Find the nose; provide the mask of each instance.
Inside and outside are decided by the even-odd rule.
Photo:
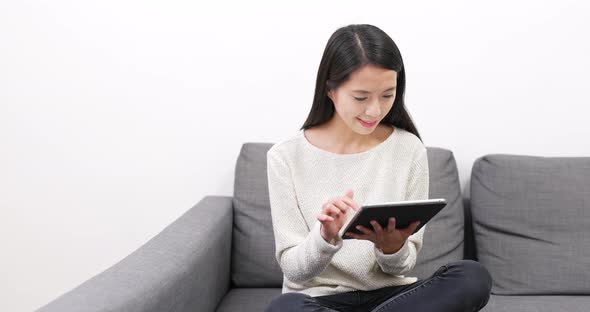
[[[378,100],[376,101],[372,101],[369,105],[367,109],[365,114],[368,116],[374,117],[378,117],[380,114],[380,104]]]

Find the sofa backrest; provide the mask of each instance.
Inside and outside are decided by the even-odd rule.
[[[590,158],[570,157],[544,157],[496,154],[478,158],[473,165],[471,180],[471,208],[478,260],[490,271],[493,279],[492,293],[503,295],[590,294]]]
[[[464,250],[464,220],[463,199],[460,189],[459,177],[456,162],[453,154],[450,150],[434,147],[427,147],[429,171],[429,198],[446,198],[447,206],[431,220],[427,223],[423,239],[423,247],[419,254],[415,268],[407,276],[415,276],[421,279],[426,278],[433,274],[439,267],[448,263],[462,259]]]
[[[282,272],[274,255],[275,249],[269,201],[266,153],[273,144],[269,143],[244,143],[242,147],[236,163],[233,200],[234,214],[231,260],[231,279],[234,287],[282,287]]]
[[[242,147],[236,164],[233,202],[234,206],[234,224],[232,240],[231,278],[233,287],[281,287],[283,278],[281,270],[274,256],[275,246],[271,220],[266,167],[266,153],[273,144],[269,143],[245,143]],[[459,183],[456,163],[452,152],[443,148],[427,147],[430,178],[430,198],[446,198],[449,204],[427,224],[424,239],[424,244],[414,270],[407,276],[427,277],[442,265],[463,258],[463,228],[464,224],[463,203]]]

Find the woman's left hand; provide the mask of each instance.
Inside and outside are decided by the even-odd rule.
[[[420,222],[416,221],[407,226],[406,228],[400,229],[395,229],[395,218],[390,218],[388,225],[384,230],[379,223],[374,220],[371,221],[373,231],[360,225],[356,228],[364,234],[357,234],[349,232],[345,233],[349,236],[356,239],[368,240],[374,243],[376,247],[380,249],[385,254],[391,254],[399,251],[407,239],[414,231]]]

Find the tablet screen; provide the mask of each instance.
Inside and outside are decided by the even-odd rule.
[[[350,232],[359,234],[363,234],[360,230],[356,229],[356,225],[361,225],[373,231],[370,221],[375,220],[384,228],[386,228],[390,217],[396,218],[396,229],[400,229],[405,228],[415,221],[421,221],[412,234],[418,231],[431,219],[447,205],[445,198],[438,198],[436,199],[416,200],[406,201],[388,202],[363,205],[360,209],[341,230],[340,235],[343,239],[355,239],[344,234]]]

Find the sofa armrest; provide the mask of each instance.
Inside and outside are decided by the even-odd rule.
[[[123,311],[127,312],[138,311],[213,311],[229,288],[230,260],[233,214],[232,196],[207,196],[153,238],[129,255],[111,267],[38,309],[39,312],[100,311]]]

